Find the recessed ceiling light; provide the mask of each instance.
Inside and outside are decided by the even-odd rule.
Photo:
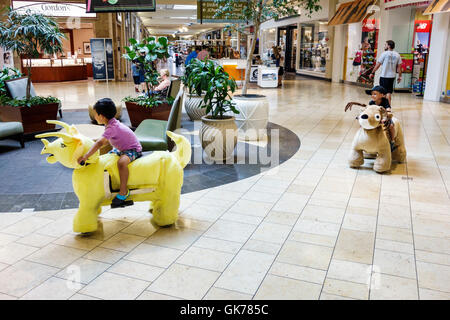
[[[197,9],[197,5],[174,5],[173,9],[176,10],[193,10]]]

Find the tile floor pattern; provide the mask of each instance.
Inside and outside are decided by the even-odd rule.
[[[0,299],[450,299],[450,203],[448,191],[450,187],[450,117],[448,104],[422,101],[407,94],[394,94],[392,109],[403,125],[408,153],[408,163],[393,166],[392,173],[380,175],[371,170],[371,161],[359,170],[347,168],[347,156],[357,125],[355,119],[356,111],[343,113],[345,103],[352,100],[367,101],[368,97],[357,87],[307,79],[285,81],[281,90],[253,90],[267,95],[270,102],[270,120],[294,131],[302,141],[301,149],[292,158],[276,168],[243,180],[218,187],[182,195],[179,220],[173,227],[160,229],[151,225],[146,202],[124,209],[104,209],[100,217],[99,230],[89,237],[82,237],[71,232],[74,209],[57,211],[6,213],[0,214]]]

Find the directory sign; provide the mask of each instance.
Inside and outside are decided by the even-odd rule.
[[[93,70],[93,80],[110,80],[114,79],[113,49],[112,44],[112,39],[94,38],[90,39]]]
[[[156,0],[86,0],[86,12],[91,13],[114,12],[120,12],[143,11],[155,11],[156,7]]]

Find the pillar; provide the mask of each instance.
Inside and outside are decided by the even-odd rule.
[[[343,78],[343,71],[344,53],[346,44],[345,29],[346,26],[342,25],[334,26],[334,35],[332,55],[332,72],[331,76],[332,82],[340,82]]]
[[[438,14],[434,14],[430,43],[430,47],[426,77],[426,83],[424,95],[424,100],[435,101],[439,101],[440,99],[444,80],[446,61],[446,54],[447,42],[449,31],[450,13],[440,13]]]

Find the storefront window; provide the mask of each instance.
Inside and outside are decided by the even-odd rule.
[[[326,65],[326,55],[328,51],[328,30],[326,23],[316,22],[305,24],[301,24],[300,37],[300,56],[299,69],[304,70],[325,73]]]
[[[275,28],[270,28],[272,29],[266,29],[261,32],[262,41],[260,41],[261,49],[262,56],[260,57],[263,59],[269,59],[271,54],[271,50],[273,46],[276,46],[276,37],[277,33]]]

